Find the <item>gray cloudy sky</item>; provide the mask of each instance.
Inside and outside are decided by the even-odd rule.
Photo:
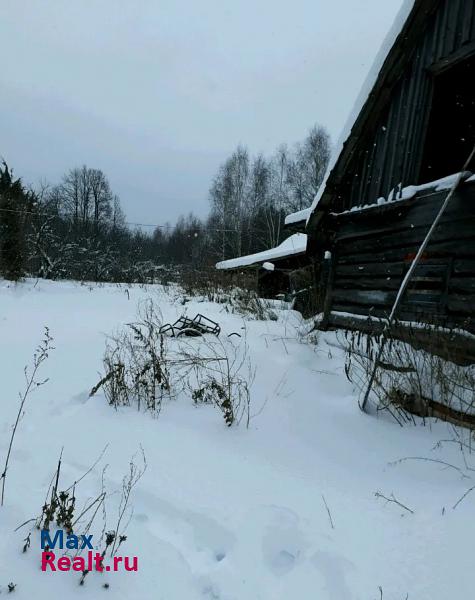
[[[0,153],[29,184],[44,178],[55,183],[68,168],[85,164],[105,170],[130,220],[161,224],[191,210],[206,215],[209,183],[218,166],[239,142],[247,145],[251,153],[271,153],[282,141],[292,144],[302,138],[315,121],[326,126],[335,140],[343,125],[375,55],[403,0],[184,0],[0,0]]]

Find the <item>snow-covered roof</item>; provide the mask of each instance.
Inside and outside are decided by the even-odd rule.
[[[218,262],[215,268],[224,270],[257,265],[266,262],[271,262],[274,260],[280,259],[299,254],[305,253],[307,245],[307,235],[302,233],[296,233],[285,240],[278,246],[274,248],[254,254]]]
[[[417,1],[418,0],[404,0],[403,4],[376,57],[346,122],[344,127],[333,150],[331,159],[329,163],[325,176],[312,204],[307,219],[307,223],[317,207],[320,200],[324,192],[331,172],[335,166],[346,142],[350,136],[352,128],[356,121],[371,93],[377,81],[382,68],[387,57],[391,49],[396,41]]]
[[[457,173],[434,181],[419,185],[411,185],[401,189],[397,189],[390,193],[388,198],[380,197],[376,203],[359,206],[355,206],[348,210],[338,213],[331,214],[344,214],[362,211],[385,205],[412,199],[419,193],[430,190],[436,192],[447,190],[453,187],[454,183],[462,176],[462,181],[470,182],[475,180],[475,176],[470,176],[468,172],[463,173]]]
[[[285,217],[285,225],[288,225],[293,224],[307,220],[311,213],[311,208],[309,207],[307,208],[290,214]]]

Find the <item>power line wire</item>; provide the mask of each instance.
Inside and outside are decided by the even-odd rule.
[[[28,214],[33,215],[47,215],[53,217],[57,216],[60,217],[60,215],[54,215],[49,212],[45,211],[17,210],[17,209],[0,208],[0,212],[5,212],[14,213],[22,215]],[[153,224],[124,221],[123,224],[129,226],[158,228],[162,229],[166,229],[173,230],[177,225],[165,224]],[[231,232],[235,233],[239,230],[235,229],[222,229],[206,227],[204,228],[208,231],[211,231],[223,233],[224,232]]]

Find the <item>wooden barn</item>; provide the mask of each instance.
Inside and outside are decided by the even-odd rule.
[[[475,0],[407,0],[365,85],[325,181],[311,208],[306,227],[308,238],[307,252],[314,265],[318,288],[325,291],[320,307],[322,314],[321,327],[364,329],[377,327],[378,320],[367,317],[388,317],[402,280],[452,186],[457,173],[465,172],[411,279],[397,315],[400,321],[436,324],[464,335],[466,340],[463,362],[475,362],[475,337],[463,332],[475,333],[475,178],[470,171],[475,171],[474,161],[467,163],[475,142]]]
[[[297,273],[308,265],[306,252],[307,242],[307,236],[304,232],[291,235],[278,246],[274,248],[250,255],[235,258],[219,262],[215,265],[218,270],[235,271],[251,270],[255,271],[257,279],[257,287],[259,295],[266,298],[274,298],[280,295],[288,295],[295,287]]]

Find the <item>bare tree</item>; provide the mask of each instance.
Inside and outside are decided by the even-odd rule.
[[[91,169],[87,171],[90,184],[90,188],[93,204],[93,219],[95,232],[98,232],[100,225],[109,220],[113,212],[113,197],[108,180],[102,171],[98,169]]]
[[[249,156],[247,150],[243,147],[239,146],[232,155],[220,168],[214,180],[210,190],[211,210],[210,218],[220,237],[220,254],[223,259],[229,256],[242,254],[242,239],[249,174]]]
[[[31,220],[31,230],[28,241],[31,248],[31,253],[37,264],[37,274],[42,277],[49,278],[54,278],[59,274],[61,266],[66,259],[67,254],[65,236],[61,234],[61,222],[60,218],[61,202],[61,196],[58,192],[58,187],[52,187],[44,181],[39,184],[34,192],[36,199],[35,210]]]
[[[289,170],[292,160],[287,146],[283,144],[277,150],[270,162],[270,183],[269,196],[265,208],[266,228],[267,232],[266,239],[268,246],[275,246],[281,241],[282,233],[282,214],[288,210],[291,191],[289,184]]]
[[[309,132],[303,143],[297,144],[295,151],[295,156],[292,162],[289,166],[289,178],[292,191],[292,196],[290,204],[291,209],[296,211],[304,209],[310,206],[323,180],[328,164],[330,156],[330,139],[328,133],[323,127],[315,125]]]
[[[269,215],[267,210],[270,200],[271,168],[270,162],[261,154],[254,158],[250,170],[248,189],[245,205],[243,241],[245,245],[245,251],[249,253],[260,250],[261,246],[266,247],[269,243],[272,244],[273,240],[269,240],[267,224],[266,220]]]
[[[232,208],[234,215],[234,221],[236,228],[236,245],[237,255],[242,255],[243,230],[246,198],[249,174],[249,156],[246,148],[239,146],[232,156],[230,165],[232,181]]]
[[[101,223],[110,219],[113,212],[113,206],[114,198],[108,181],[102,170],[89,168],[84,164],[82,167],[72,169],[64,176],[61,184],[57,188],[56,193],[60,198],[63,209],[66,215],[70,217],[77,231],[89,232],[92,224],[92,229],[97,232]]]

